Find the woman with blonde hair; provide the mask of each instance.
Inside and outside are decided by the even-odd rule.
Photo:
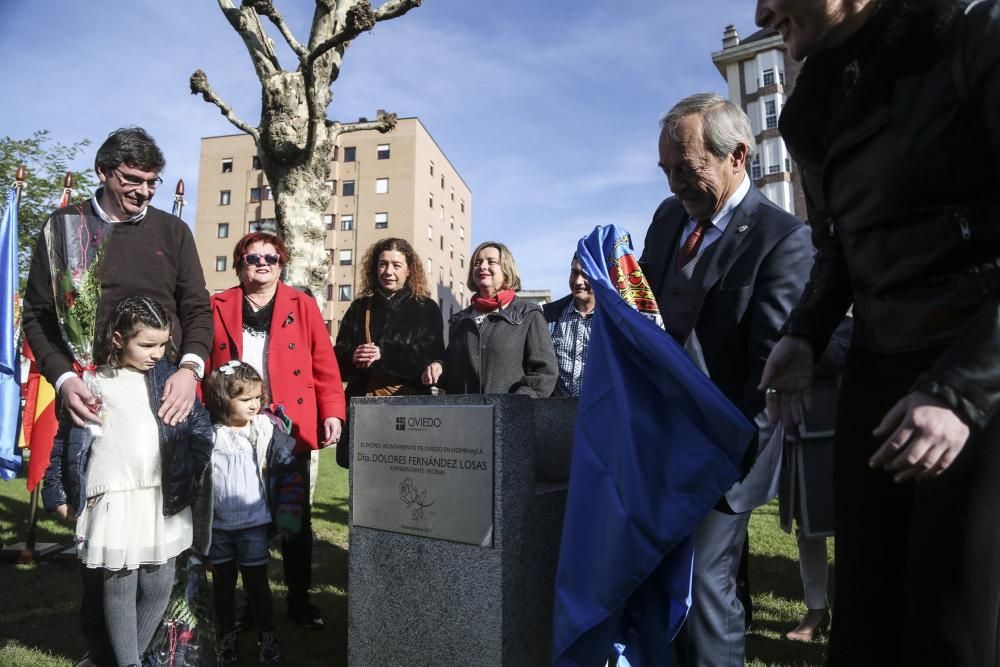
[[[520,280],[512,254],[503,243],[489,241],[479,245],[473,254],[467,281],[468,287],[475,292],[470,306],[459,312],[451,322],[448,348],[443,361],[435,361],[427,366],[422,378],[425,384],[441,383],[448,393],[461,394],[479,393],[522,394],[534,397],[549,397],[554,390],[558,374],[557,361],[542,310],[537,304],[517,297],[516,292],[520,287]]]

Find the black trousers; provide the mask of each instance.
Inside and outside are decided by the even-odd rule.
[[[308,600],[308,591],[311,585],[311,565],[313,546],[313,533],[311,525],[311,505],[308,499],[310,475],[310,452],[296,454],[305,485],[306,500],[302,516],[302,530],[296,535],[281,542],[284,578],[288,590],[287,600],[289,608],[306,604]]]
[[[983,667],[999,665],[998,642],[1000,635],[1000,419],[995,419],[982,433],[974,433],[955,462],[942,476],[930,481],[896,484],[889,473],[869,468],[867,461],[882,443],[870,434],[894,403],[907,394],[919,373],[930,367],[935,355],[876,356],[852,350],[842,385],[834,457],[836,548],[835,556],[836,580],[832,634],[828,654],[828,665],[840,667],[939,665],[953,667]]]

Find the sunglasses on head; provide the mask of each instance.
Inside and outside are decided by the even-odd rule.
[[[252,266],[261,266],[265,263],[270,266],[276,265],[279,261],[279,256],[275,254],[265,254],[251,253],[244,256],[245,263]]]

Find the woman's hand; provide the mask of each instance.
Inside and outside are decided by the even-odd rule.
[[[430,363],[424,371],[421,377],[421,382],[425,385],[432,385],[437,383],[443,372],[443,367],[441,362],[435,361]]]
[[[77,517],[75,513],[70,509],[68,505],[64,503],[55,508],[54,512],[59,520],[64,523],[70,525],[75,524]]]
[[[785,335],[777,342],[767,359],[758,389],[765,392],[766,407],[768,418],[772,423],[782,423],[786,433],[798,433],[797,427],[801,420],[803,406],[809,407],[810,399],[808,391],[813,382],[814,366],[812,345],[805,339],[795,336]]]
[[[894,481],[901,482],[913,479],[920,481],[937,477],[951,465],[961,452],[968,440],[970,429],[953,411],[937,398],[922,392],[911,392],[893,406],[873,433],[880,438],[891,433],[868,463],[872,468],[880,467],[894,475]]]
[[[335,417],[331,417],[324,420],[323,424],[324,428],[324,439],[321,443],[321,449],[331,445],[338,445],[342,431],[342,425],[340,420]]]
[[[379,347],[373,343],[366,343],[356,347],[352,357],[352,361],[355,367],[360,368],[365,368],[370,367],[373,363],[381,358]]]

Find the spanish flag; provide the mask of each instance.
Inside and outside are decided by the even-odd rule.
[[[28,492],[33,491],[43,477],[49,463],[53,442],[57,429],[57,418],[55,410],[55,389],[40,373],[29,345],[25,342],[22,349],[22,355],[30,361],[30,367],[25,385],[24,395],[25,399],[22,419],[21,446],[26,447],[31,451],[28,469],[27,486]]]

